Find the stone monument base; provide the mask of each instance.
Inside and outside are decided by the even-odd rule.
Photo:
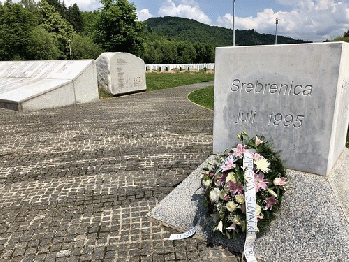
[[[349,261],[349,188],[345,185],[349,185],[349,172],[347,168],[349,163],[349,149],[345,149],[328,177],[324,177],[299,171],[287,170],[288,185],[284,195],[281,207],[277,214],[277,219],[271,222],[270,227],[264,232],[258,235],[255,247],[256,257],[266,262],[302,261]],[[203,203],[204,197],[201,185],[201,174],[207,165],[206,161],[187,178],[155,207],[149,215],[152,218],[161,222],[165,225],[176,229],[182,233],[195,226],[201,217],[199,229],[194,237],[217,244],[220,244],[236,252],[242,252],[245,238],[243,235],[233,239],[225,239],[211,232],[212,225],[207,216],[207,210]],[[211,156],[207,161],[212,160],[215,156]]]
[[[96,65],[93,60],[42,60],[40,61],[6,61],[0,62],[0,107],[20,111],[27,111],[59,107],[91,102],[98,101],[99,97],[97,85]]]

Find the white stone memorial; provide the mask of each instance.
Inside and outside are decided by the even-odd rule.
[[[272,140],[276,149],[281,150],[281,156],[284,160],[287,168],[323,175],[328,174],[345,147],[346,134],[348,129],[349,113],[349,44],[342,42],[330,43],[244,47],[222,47],[216,49],[215,78],[215,97],[213,143],[213,153],[220,153],[238,143],[236,135],[246,130],[249,135],[258,134],[264,135],[267,140]]]
[[[95,101],[99,99],[96,70],[94,60],[63,61],[53,60],[51,61],[10,61],[0,62],[0,107],[21,111],[38,110],[38,109],[60,107],[80,103]]]
[[[118,52],[114,53],[108,52],[110,53],[102,53],[96,61],[97,66],[98,84],[99,88],[103,89],[107,92],[113,95],[118,95],[136,92],[139,91],[146,91],[145,68],[145,64],[143,60],[131,54]]]

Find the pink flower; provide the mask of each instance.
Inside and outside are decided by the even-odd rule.
[[[261,155],[257,153],[252,153],[252,158],[255,160],[259,159],[260,157],[261,159]]]
[[[265,200],[266,206],[265,205],[264,210],[268,210],[268,209],[272,210],[272,206],[278,203],[278,202],[273,196]]]
[[[265,179],[264,178],[264,174],[260,172],[259,174],[255,174],[254,179],[255,177],[255,182],[256,192],[258,192],[261,187],[264,190],[268,189],[267,188],[267,183],[269,183],[269,181]]]
[[[245,149],[243,145],[242,144],[238,144],[237,148],[233,148],[235,158],[236,157],[242,158],[242,154],[245,153]]]
[[[287,184],[286,179],[285,177],[280,177],[282,178],[275,178],[273,182],[275,186],[276,185],[279,186],[283,186]]]
[[[227,174],[222,174],[222,175],[219,179],[220,183],[223,184],[226,182]]]
[[[256,145],[257,146],[262,143],[263,143],[263,140],[259,139],[256,135],[256,143],[255,141]]]
[[[232,159],[231,159],[227,160],[227,161],[226,165],[222,167],[223,172],[227,171],[235,167],[235,165]]]
[[[239,182],[235,183],[234,182],[230,180],[228,181],[229,185],[229,189],[232,195],[235,195],[236,193],[241,194],[243,193],[244,188],[241,184],[237,183]]]

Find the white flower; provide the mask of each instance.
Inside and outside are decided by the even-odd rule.
[[[238,216],[234,216],[234,217],[232,221],[235,225],[241,225],[241,218]]]
[[[256,135],[256,146],[257,146],[262,143],[263,143],[263,140],[259,139]]]
[[[227,185],[228,181],[233,181],[235,184],[236,180],[234,176],[234,173],[232,172],[230,172],[227,177],[226,179],[226,183]]]
[[[243,194],[239,194],[235,195],[235,198],[236,202],[240,203],[238,204],[243,204],[245,202],[245,198]]]
[[[272,190],[268,188],[268,192],[273,196],[276,198],[277,198],[277,194]]]
[[[221,232],[223,232],[223,223],[224,222],[220,221],[217,227],[217,229]]]
[[[219,200],[220,190],[218,188],[214,188],[210,193],[210,200],[213,202],[218,202]]]
[[[209,179],[205,180],[203,182],[206,187],[209,187],[211,184],[211,180]]]
[[[226,205],[227,210],[231,212],[233,212],[237,207],[237,206],[234,201],[229,201]]]
[[[226,195],[227,195],[229,191],[223,190],[221,191],[220,192],[220,196],[219,194],[220,198],[221,199],[223,200]]]
[[[264,158],[259,158],[261,159],[255,160],[255,163],[258,170],[260,170],[265,173],[269,172],[269,165],[270,165],[269,161]]]
[[[256,205],[256,215],[259,216],[260,215],[262,211],[262,207],[257,204]]]

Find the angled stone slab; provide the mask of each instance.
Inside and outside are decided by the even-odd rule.
[[[32,61],[0,62],[0,107],[2,107],[20,111],[35,110],[46,108],[51,108],[95,101],[99,99],[97,84],[96,68],[93,60],[63,61]]]
[[[277,218],[271,222],[269,227],[265,232],[258,234],[255,244],[255,254],[257,258],[267,262],[279,262],[290,261],[294,262],[313,261],[349,261],[349,226],[347,218],[348,209],[342,209],[342,204],[348,205],[347,191],[341,191],[342,185],[333,190],[328,178],[299,171],[287,170],[288,185],[280,208],[277,213]],[[154,207],[148,216],[164,224],[178,230],[182,233],[192,228],[199,222],[199,227],[194,237],[206,241],[222,245],[236,252],[243,252],[245,238],[243,234],[231,239],[224,238],[217,233],[212,233],[213,221],[209,218],[207,208],[204,204],[204,193],[201,187],[201,175],[204,171],[204,167],[208,166],[207,161],[213,162],[216,156],[212,156],[194,171],[177,187]],[[330,176],[334,182],[339,177],[345,177],[335,183],[348,182],[349,172],[345,165],[349,160],[349,149],[345,149],[340,159],[336,164]]]
[[[224,47],[216,49],[215,78],[215,99],[214,134],[213,149],[214,153],[221,153],[238,142],[236,134],[246,131],[251,135],[256,134],[264,134],[267,140],[273,140],[276,149],[281,150],[281,156],[286,162],[286,167],[292,169],[323,175],[327,175],[344,149],[349,118],[349,44],[342,42],[329,43],[244,47]]]
[[[110,53],[102,53],[96,61],[97,66],[98,82],[98,86],[103,89],[107,92],[113,95],[118,95],[136,92],[139,91],[146,91],[145,70],[145,64],[143,60],[131,54],[118,52],[114,53],[108,52]]]

